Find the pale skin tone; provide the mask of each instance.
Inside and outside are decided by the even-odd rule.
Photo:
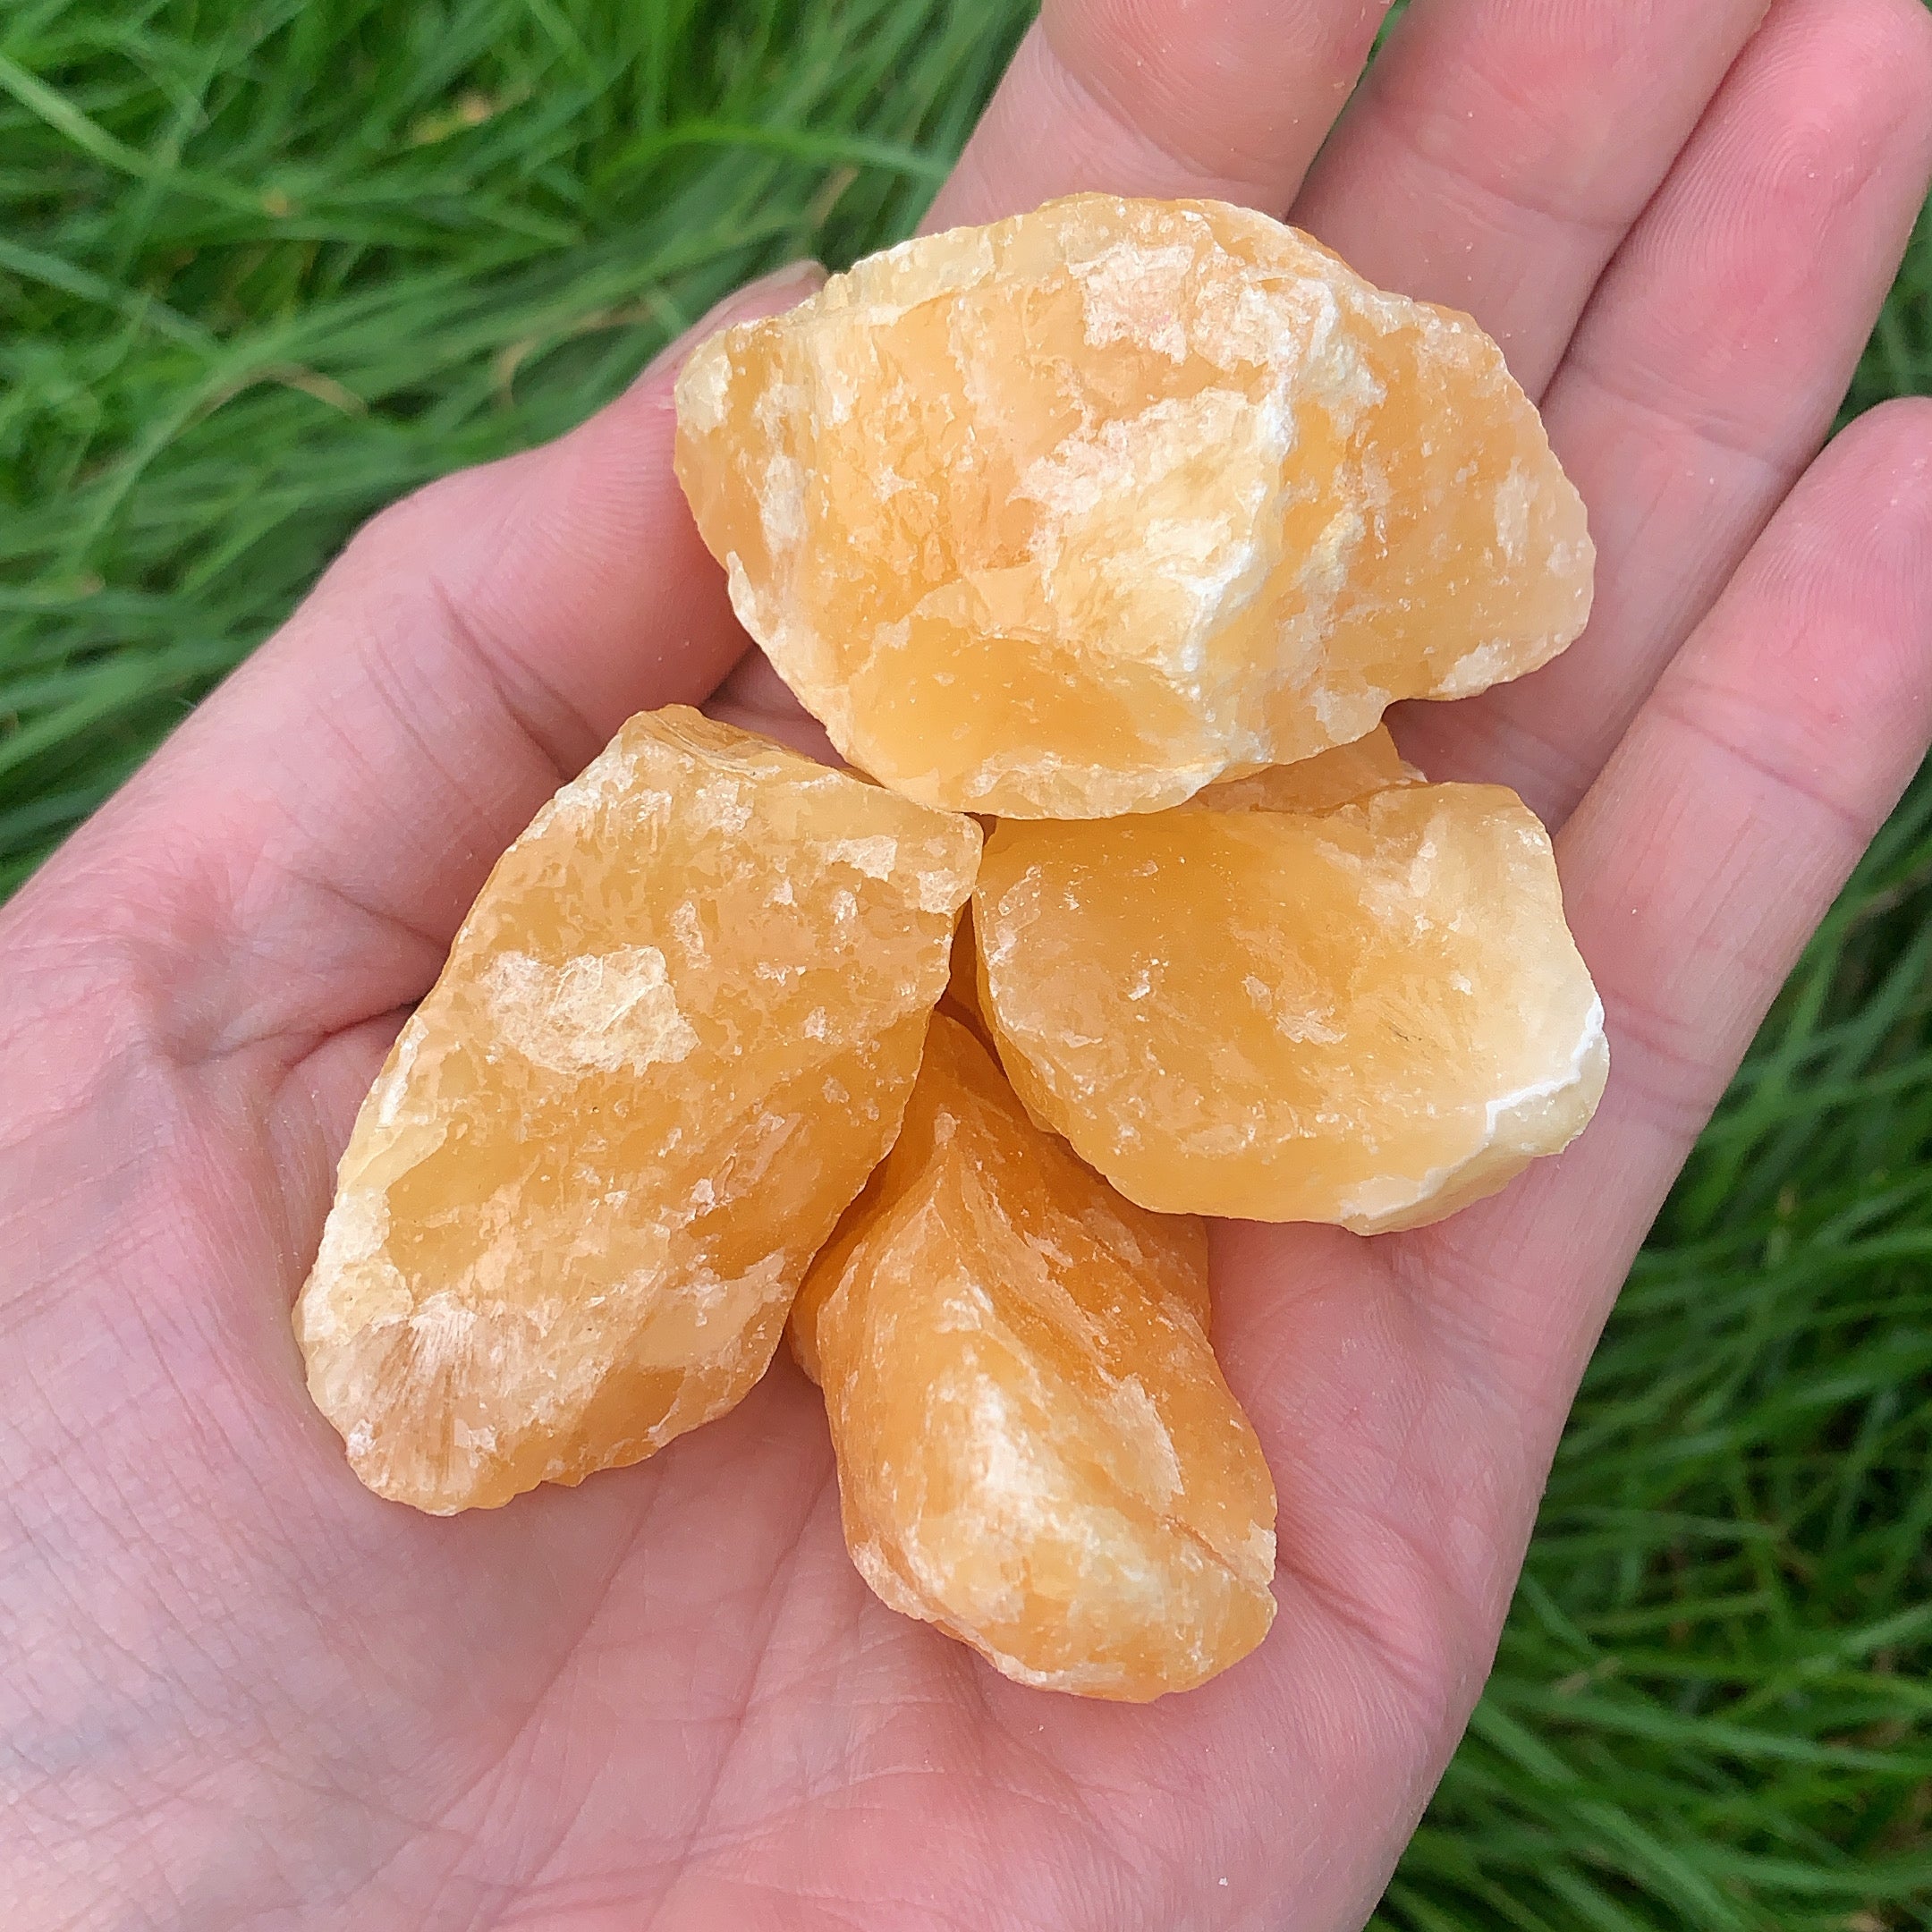
[[[784,1360],[740,1410],[642,1466],[461,1519],[433,1521],[363,1493],[304,1393],[288,1324],[356,1105],[496,853],[631,710],[678,700],[811,741],[736,627],[670,474],[672,351],[623,398],[555,446],[441,482],[375,521],[286,626],[0,914],[0,1891],[19,1927],[687,1928],[1347,1928],[1365,1919],[1479,1693],[1573,1387],[1635,1247],[1782,978],[1932,735],[1932,404],[1888,404],[1818,453],[1932,166],[1932,23],[1916,0],[1422,0],[1330,136],[1377,22],[1365,0],[1050,0],[930,221],[987,220],[1076,188],[1235,199],[1297,219],[1381,283],[1467,309],[1501,338],[1589,504],[1600,554],[1597,618],[1567,657],[1520,685],[1392,721],[1431,775],[1509,782],[1553,824],[1574,931],[1606,1000],[1615,1071],[1589,1132],[1491,1202],[1407,1237],[1230,1224],[1216,1232],[1216,1338],[1281,1487],[1279,1618],[1258,1653],[1200,1691],[1135,1708],[1029,1691],[871,1599],[844,1556],[821,1404]],[[811,285],[796,275],[738,297],[733,316],[785,307]]]

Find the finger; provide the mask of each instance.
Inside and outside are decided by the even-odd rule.
[[[1274,1672],[1306,1665],[1304,1630],[1331,1637],[1323,1678],[1346,1722],[1309,1805],[1327,1834],[1368,1816],[1403,1831],[1446,1757],[1487,1672],[1546,1474],[1582,1368],[1645,1228],[1796,953],[1920,756],[1932,729],[1932,403],[1875,411],[1821,458],[1641,715],[1559,843],[1572,921],[1607,1005],[1614,1064],[1603,1109],[1573,1148],[1521,1177],[1504,1194],[1424,1231],[1361,1241],[1335,1230],[1216,1224],[1216,1350],[1279,1472],[1283,1648],[1263,1647],[1241,1694],[1268,1694]],[[1370,1881],[1379,1841],[1360,1830],[1348,1842]],[[1363,1809],[1360,1784],[1385,1793]]]
[[[1479,775],[1513,784],[1541,815],[1558,822],[1580,799],[1682,638],[1711,602],[1827,430],[1923,200],[1932,161],[1932,20],[1918,0],[1781,0],[1598,290],[1543,404],[1554,443],[1588,503],[1598,551],[1597,605],[1589,629],[1572,648],[1531,678],[1455,707],[1409,707],[1396,722],[1405,750],[1435,776]]]
[[[1801,948],[1923,756],[1932,732],[1932,402],[1886,404],[1847,430],[1818,462],[1753,549],[1741,572],[1663,677],[1558,842],[1572,924],[1606,1002],[1613,1073],[1599,1116],[1573,1148],[1496,1200],[1402,1241],[1409,1268],[1447,1277],[1446,1313],[1471,1336],[1477,1359],[1539,1419],[1548,1448],[1606,1312],[1641,1237]]]
[[[288,624],[220,690],[48,869],[44,891],[91,874],[105,920],[166,952],[167,1013],[156,1016],[178,1055],[197,1059],[269,1039],[292,1062],[321,1039],[421,995],[488,867],[547,797],[636,708],[704,698],[745,648],[716,564],[703,549],[672,472],[673,386],[684,347],[713,326],[790,306],[818,282],[819,270],[803,264],[740,292],[660,357],[627,394],[569,435],[529,453],[448,477],[382,513],[357,537]]]
[[[1574,0],[1416,0],[1345,112],[1292,215],[1375,282],[1469,312],[1504,345],[1513,371],[1533,396],[1542,391],[1607,259],[1664,177],[1764,10],[1767,0],[1651,0],[1647,5],[1577,4]]]
[[[928,229],[997,219],[1081,189],[1165,198],[1208,196],[1279,212],[1285,208],[1366,60],[1388,0],[1199,0],[1184,7],[1159,0],[1046,0],[924,225]]]

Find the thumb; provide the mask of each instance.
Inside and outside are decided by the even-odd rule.
[[[542,802],[636,709],[706,699],[746,648],[716,563],[704,549],[673,472],[674,382],[691,345],[723,325],[787,309],[823,282],[822,268],[804,261],[741,288],[659,355],[624,394],[569,434],[529,452],[442,479],[381,513],[356,537],[284,628],[204,703],[139,775],[30,884],[33,899],[78,888],[100,922],[127,921],[169,954],[165,996],[188,1032],[225,1051],[270,1038],[289,1064],[332,1034],[419,996],[487,869]]]

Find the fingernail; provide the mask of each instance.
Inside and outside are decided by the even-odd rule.
[[[712,314],[756,301],[759,305],[784,299],[796,301],[818,290],[828,277],[825,267],[813,258],[802,258],[777,267],[747,284],[714,307]]]
[[[685,341],[696,342],[734,322],[781,312],[817,292],[827,277],[825,268],[814,259],[801,259],[785,265],[740,287],[715,304],[686,335]]]
[[[692,348],[718,331],[736,322],[782,312],[817,292],[828,277],[826,268],[815,259],[802,258],[784,265],[747,283],[717,301],[699,320],[653,357],[638,378],[640,384],[681,362]]]

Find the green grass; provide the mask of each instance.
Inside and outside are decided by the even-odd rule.
[[[10,0],[0,14],[0,893],[126,774],[189,703],[274,624],[359,518],[428,476],[550,435],[614,393],[658,343],[744,275],[807,250],[839,262],[908,228],[998,72],[1028,8],[1004,0]],[[1635,1270],[1566,1436],[1493,1684],[1377,1921],[1391,1932],[1500,1928],[1856,1932],[1932,1924],[1932,787],[1921,783],[1893,821],[1792,981]],[[1932,235],[1922,232],[1847,404],[1932,388]]]
[[[1882,835],[1788,987],[1632,1273],[1568,1428],[1490,1689],[1384,1907],[1387,1928],[1706,1928],[1713,1932],[1869,1932],[1932,1924],[1932,1045],[1928,969],[1932,955],[1932,787],[1921,780]]]
[[[10,0],[0,14],[0,893],[126,774],[185,705],[273,625],[360,518],[428,476],[552,435],[614,393],[654,348],[758,268],[813,250],[843,260],[906,230],[926,203],[1024,21],[1019,5],[948,6],[944,0],[845,0],[809,6],[714,0]]]

